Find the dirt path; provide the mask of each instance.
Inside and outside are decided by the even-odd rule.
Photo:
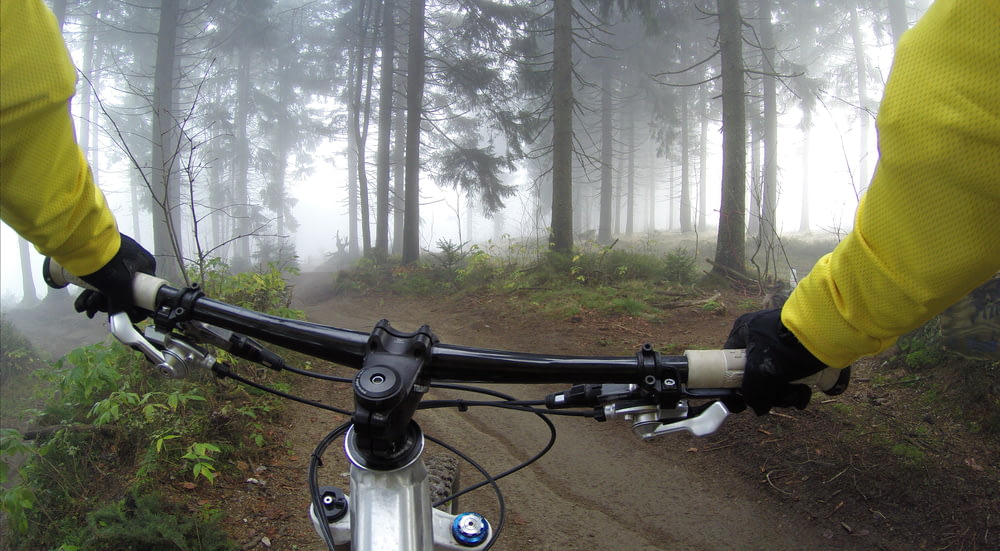
[[[496,550],[793,550],[1000,549],[1000,446],[995,438],[971,434],[967,424],[940,410],[940,401],[924,400],[920,388],[906,384],[871,384],[875,378],[906,383],[905,372],[895,375],[878,361],[856,364],[856,381],[845,395],[807,408],[758,418],[748,413],[732,416],[715,435],[701,439],[676,434],[653,442],[638,441],[625,423],[554,417],[559,436],[552,451],[535,464],[501,482],[509,516]],[[295,281],[295,306],[305,310],[310,320],[368,332],[378,319],[387,318],[399,329],[411,330],[427,322],[444,343],[534,352],[563,354],[630,355],[646,341],[665,353],[717,346],[739,312],[718,315],[695,308],[669,309],[657,323],[629,318],[610,319],[585,314],[567,319],[545,317],[502,297],[413,299],[393,296],[331,296],[331,274],[304,274]],[[218,510],[242,549],[324,550],[307,517],[308,493],[305,482],[309,458],[317,442],[345,416],[293,404],[278,422],[264,428],[276,450],[264,460],[239,460],[212,484],[195,485],[178,478],[175,489],[196,515]],[[455,410],[420,411],[417,418],[426,432],[460,448],[496,474],[526,459],[543,447],[548,434],[538,419],[524,413],[475,408],[462,414]],[[54,314],[41,312],[25,332],[42,348],[69,347],[103,338],[102,324],[74,315],[73,326],[52,323]],[[293,388],[302,397],[351,409],[348,385],[305,383]],[[326,454],[321,483],[346,487],[347,464],[338,458],[339,442]],[[461,509],[480,511],[493,521],[498,518],[493,494],[483,489],[462,500]],[[556,388],[503,388],[519,398],[536,399]],[[464,468],[463,482],[476,481],[472,468]]]
[[[551,452],[534,465],[502,481],[509,519],[496,550],[542,549],[547,550],[603,549],[654,550],[677,549],[868,549],[871,544],[836,532],[832,522],[819,522],[785,506],[762,489],[759,481],[741,475],[726,464],[734,458],[722,452],[698,451],[707,442],[679,435],[648,443],[638,440],[621,420],[600,424],[590,420],[555,418],[559,438]],[[427,322],[445,343],[551,353],[629,354],[642,344],[642,328],[622,333],[620,328],[580,319],[561,323],[524,314],[506,313],[508,309],[494,303],[422,305],[409,299],[378,297],[329,298],[325,290],[326,276],[306,275],[297,283],[296,299],[312,321],[366,331],[379,319],[387,318],[399,329],[411,330]],[[533,415],[475,408],[463,414],[451,409],[419,413],[417,418],[427,433],[459,447],[493,472],[501,471],[533,455],[546,442],[547,430]],[[304,459],[324,431],[316,412],[295,408],[289,413],[287,438],[296,446],[293,455]],[[689,328],[670,339],[674,342],[716,339],[727,330],[730,320],[708,317],[698,329]],[[497,519],[492,493],[482,489],[462,502],[462,508],[478,510]],[[541,398],[547,390],[507,387],[503,391],[524,398]],[[308,529],[304,541],[293,543],[300,549],[322,549]],[[287,530],[279,548],[291,548],[296,535]],[[339,463],[326,470],[336,479],[346,467]],[[463,472],[466,483],[473,472],[467,467]]]

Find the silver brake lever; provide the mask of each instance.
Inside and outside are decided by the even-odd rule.
[[[686,400],[680,400],[675,408],[668,410],[662,410],[656,405],[644,405],[620,409],[616,409],[614,404],[605,407],[605,416],[609,419],[617,417],[622,417],[633,422],[633,432],[642,439],[649,439],[680,431],[686,431],[696,436],[704,436],[714,433],[722,424],[730,412],[722,402],[715,402],[699,414],[689,418],[689,408]]]
[[[155,365],[157,369],[169,375],[173,371],[166,362],[163,354],[155,347],[141,334],[135,328],[126,312],[120,312],[109,316],[109,321],[110,333],[121,342],[128,346],[137,348]]]
[[[644,439],[648,439],[679,431],[686,431],[696,436],[704,436],[714,433],[722,424],[730,413],[728,409],[721,401],[716,401],[700,414],[683,420],[657,426],[653,431],[639,435]]]

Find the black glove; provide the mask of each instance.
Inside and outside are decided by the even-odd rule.
[[[764,415],[773,407],[794,407],[804,409],[811,398],[811,389],[806,385],[789,383],[821,371],[827,367],[810,353],[782,323],[780,317],[781,309],[773,309],[746,314],[736,320],[724,347],[728,349],[746,348],[747,361],[741,391],[745,402],[759,415]]]
[[[125,310],[134,324],[145,318],[147,314],[141,309],[135,307],[132,281],[136,273],[141,272],[154,275],[156,267],[155,257],[130,237],[122,234],[120,249],[107,264],[95,272],[80,278],[98,291],[86,290],[77,297],[74,305],[77,312],[85,312],[90,319],[99,311],[114,314]]]

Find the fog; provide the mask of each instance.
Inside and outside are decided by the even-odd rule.
[[[176,235],[189,265],[201,250],[243,269],[295,255],[306,270],[327,262],[340,246],[363,255],[365,222],[374,248],[383,230],[391,254],[399,254],[398,203],[387,205],[388,226],[378,227],[379,184],[401,192],[410,44],[407,2],[399,2],[393,21],[393,79],[385,83],[386,38],[378,2],[215,1],[171,0],[124,3],[93,0],[70,4],[62,30],[81,77],[72,108],[78,136],[123,231],[163,256],[164,201],[181,231]],[[661,2],[650,3],[650,14],[601,12],[576,3],[573,100],[573,230],[578,244],[595,239],[601,225],[601,182],[609,177],[614,195],[611,228],[624,245],[694,230],[708,241],[719,218],[722,170],[721,88],[714,2]],[[419,183],[419,248],[424,256],[442,240],[463,243],[523,240],[541,250],[547,248],[552,200],[552,24],[548,2],[473,3],[427,2]],[[775,227],[779,235],[837,236],[849,229],[859,194],[873,172],[877,158],[874,117],[891,64],[895,34],[881,1],[856,9],[853,1],[824,3],[774,2],[770,19],[774,45],[768,48],[760,2],[741,2],[748,130],[746,178],[749,227],[762,212],[754,199],[765,182],[764,147],[772,148],[777,161]],[[23,292],[16,234],[4,224],[0,237],[0,294],[6,307],[20,301]],[[166,5],[178,5],[171,67],[157,67],[158,42],[166,32],[160,18]],[[776,79],[776,133],[765,141],[765,73]],[[391,91],[393,114],[387,123],[378,103],[384,88]],[[41,259],[33,250],[31,261],[38,296],[45,294],[39,271]],[[361,185],[367,186],[368,220],[362,223]],[[912,26],[923,8],[907,4],[907,23]],[[167,90],[156,75],[174,75]]]

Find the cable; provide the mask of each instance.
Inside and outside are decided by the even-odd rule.
[[[494,477],[483,467],[469,456],[443,441],[425,433],[424,437],[434,443],[444,448],[458,456],[464,461],[470,464],[484,476],[486,480],[472,487],[464,489],[432,505],[436,506],[456,498],[485,485],[489,484],[493,487],[498,503],[498,512],[499,518],[496,525],[493,538],[490,541],[482,550],[485,551],[491,548],[498,539],[505,523],[506,515],[506,508],[503,493],[496,481],[504,475],[498,477]]]
[[[493,484],[497,481],[527,467],[538,460],[550,451],[554,445],[557,435],[555,425],[545,415],[560,414],[556,411],[538,410],[531,408],[524,409],[522,405],[508,409],[530,412],[539,417],[548,427],[550,436],[546,445],[532,457],[518,465],[498,475],[467,487],[449,497],[445,501],[459,497],[489,484]],[[484,394],[500,398],[506,402],[519,402],[511,396],[496,390],[486,388],[442,383],[442,384],[431,385],[440,388]],[[438,444],[466,460],[466,456],[451,446],[429,435],[425,435],[427,439]],[[431,407],[454,407],[450,404],[444,405],[448,402],[459,402],[459,400],[422,401],[421,406],[425,403],[431,404]],[[495,402],[471,403],[465,402],[471,405],[481,405],[495,407],[502,407],[503,402]],[[567,413],[580,413],[578,412],[563,412]],[[442,405],[434,405],[438,402]],[[499,536],[499,527],[497,532]]]
[[[319,373],[293,367],[286,365],[284,369],[290,372],[307,377],[341,383],[353,383],[353,378],[344,377]]]
[[[496,481],[522,470],[548,453],[554,445],[556,438],[556,428],[547,415],[560,415],[594,417],[593,412],[543,410],[532,406],[544,405],[544,401],[532,400],[517,400],[511,396],[489,388],[435,382],[432,387],[487,395],[499,398],[503,401],[432,400],[421,402],[419,409],[431,409],[454,407],[464,411],[473,406],[501,408],[531,413],[539,417],[549,429],[549,439],[545,446],[531,458],[495,476],[491,475],[486,469],[465,453],[435,437],[425,434],[425,438],[456,455],[483,475],[484,480],[463,489],[432,506],[454,499],[488,485],[492,487],[497,498],[499,519],[496,524],[493,537],[483,549],[488,551],[498,540],[506,521],[506,508],[503,493]],[[322,497],[319,493],[317,468],[322,465],[322,456],[332,442],[343,435],[352,426],[350,421],[334,429],[319,442],[311,455],[308,480],[313,507],[319,512],[323,511]],[[295,396],[261,384],[236,374],[226,364],[217,363],[212,370],[221,377],[227,377],[262,391],[294,401],[322,409],[350,416],[353,412]],[[351,383],[352,379],[317,373],[285,366],[287,370],[299,375],[336,382]],[[333,548],[333,537],[329,530],[329,525],[325,523],[321,535],[329,548]]]
[[[417,409],[427,409],[456,408],[463,411],[471,407],[492,407],[542,415],[556,415],[594,418],[596,415],[593,410],[582,411],[564,410],[553,410],[541,409],[516,403],[477,401],[471,401],[459,399],[449,400],[427,400],[420,402]]]
[[[316,509],[316,514],[323,526],[321,534],[329,549],[334,549],[334,544],[333,537],[329,529],[329,524],[325,522],[325,517],[321,517],[322,513],[324,509],[322,501],[322,497],[319,492],[318,475],[317,471],[318,467],[322,465],[322,456],[331,443],[340,437],[351,427],[352,423],[347,422],[334,429],[329,433],[319,442],[311,455],[308,473],[308,482],[312,503],[312,507]]]
[[[212,369],[214,373],[224,378],[228,377],[259,390],[297,402],[325,410],[349,416],[354,414],[350,411],[292,395],[261,384],[241,376],[229,369],[229,367],[217,362]]]

